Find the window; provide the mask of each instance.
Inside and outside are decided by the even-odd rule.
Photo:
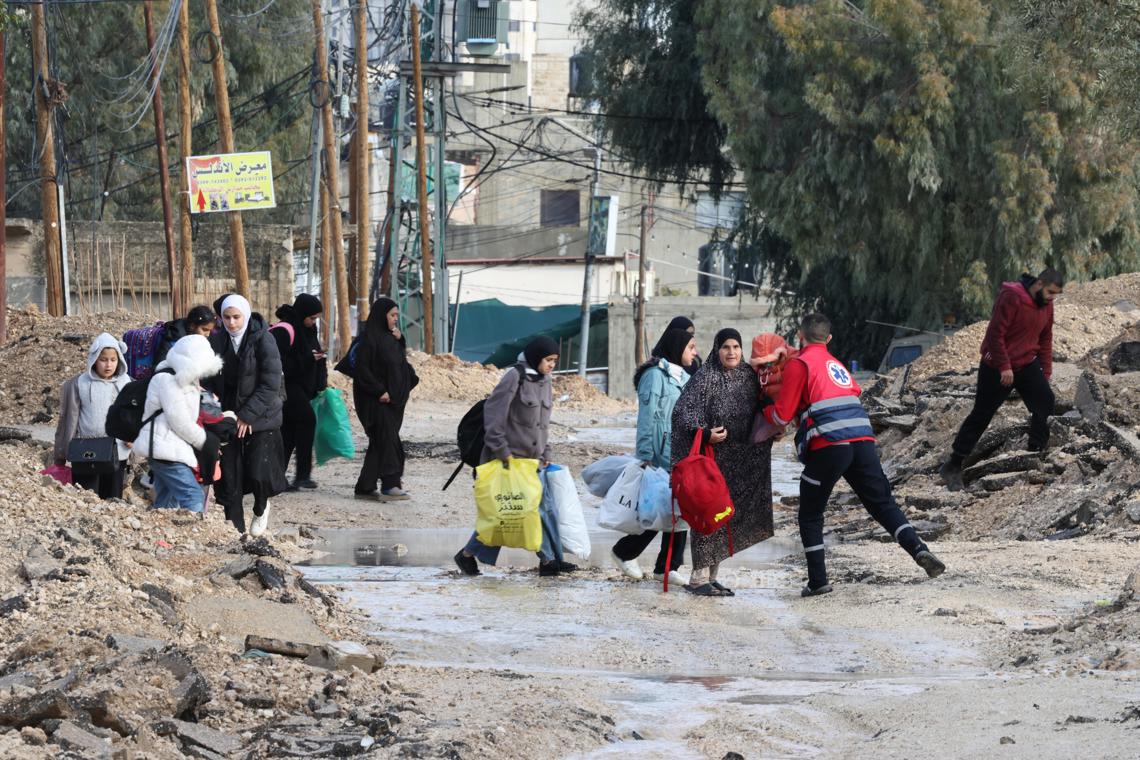
[[[713,198],[712,194],[705,192],[700,192],[697,197],[696,220],[696,226],[702,228],[733,228],[740,217],[744,206],[744,192],[729,192],[723,193],[718,201]]]
[[[545,227],[550,226],[580,226],[580,190],[547,190],[543,189],[541,193],[540,225]]]
[[[888,363],[888,369],[892,369],[906,365],[916,360],[922,355],[922,346],[911,345],[909,346],[899,346],[894,348],[891,353]]]
[[[521,31],[521,22],[518,20],[510,20],[508,23],[508,31],[513,32],[517,32]]]

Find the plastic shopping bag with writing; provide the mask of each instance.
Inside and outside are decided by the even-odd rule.
[[[626,455],[610,455],[594,462],[583,469],[581,476],[591,494],[598,497],[605,497],[627,465],[638,461],[634,457]]]
[[[563,549],[584,559],[589,557],[592,549],[588,530],[575,484],[569,469],[558,465],[550,465],[546,470],[546,486],[552,497]]]
[[[638,507],[641,482],[644,475],[644,471],[638,461],[626,465],[606,495],[601,506],[599,521],[599,526],[630,534],[639,534],[643,532],[638,519],[637,507]]]
[[[476,467],[475,496],[477,511],[476,530],[479,541],[488,546],[513,547],[537,552],[542,544],[542,530],[539,507],[542,497],[542,487],[538,472],[539,462],[533,459],[519,459],[511,457],[506,466],[499,460],[493,460]]]
[[[311,404],[316,415],[316,423],[314,441],[314,452],[317,463],[322,464],[335,457],[354,459],[355,451],[347,408],[339,390],[327,387],[313,399]]]

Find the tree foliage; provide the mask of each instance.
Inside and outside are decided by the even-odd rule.
[[[637,3],[657,18],[683,17],[683,7],[695,22],[698,60],[708,109],[727,131],[725,143],[749,188],[749,218],[736,235],[746,250],[757,251],[771,284],[796,294],[788,300],[797,310],[814,306],[831,313],[845,354],[873,361],[890,334],[866,325],[866,318],[930,328],[951,316],[961,321],[984,317],[999,282],[1050,263],[1075,278],[1092,278],[1140,268],[1136,130],[1138,21],[1135,2],[930,0],[663,0]],[[625,137],[607,120],[612,137],[625,150]],[[623,86],[616,72],[613,80],[599,79],[601,88]],[[652,122],[646,122],[640,140],[653,141]],[[673,50],[673,64],[691,58]],[[605,0],[602,8],[631,3]]]
[[[140,3],[54,4],[46,7],[54,76],[66,87],[67,99],[56,111],[56,135],[62,160],[59,167],[72,219],[99,219],[105,181],[109,190],[102,219],[161,220],[161,203],[149,92],[137,69],[148,55],[142,9]],[[263,15],[264,0],[228,0],[220,5],[236,150],[272,150],[279,208],[258,213],[257,221],[290,221],[308,195],[305,172],[299,170],[280,176],[308,155],[309,103],[307,96],[312,56],[311,17],[307,0],[279,0]],[[26,11],[19,11],[8,35],[6,68],[9,216],[40,217],[39,168],[35,129],[30,22]],[[200,33],[208,28],[203,3],[190,3],[191,91],[194,151],[198,153],[219,152],[208,38]],[[172,181],[176,186],[178,174],[178,38],[173,40],[163,73],[162,86]],[[154,5],[156,34],[170,5],[160,0]],[[145,103],[145,115],[131,128],[139,107]]]

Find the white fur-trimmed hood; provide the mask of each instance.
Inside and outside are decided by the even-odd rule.
[[[207,338],[200,335],[190,335],[179,339],[169,351],[165,359],[156,369],[169,368],[173,370],[179,383],[185,385],[195,384],[200,380],[217,374],[222,370],[223,360],[214,353]]]

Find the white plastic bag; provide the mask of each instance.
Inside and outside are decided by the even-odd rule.
[[[624,467],[603,500],[598,521],[600,526],[628,534],[639,534],[643,532],[638,517],[638,507],[641,481],[645,472],[636,460]]]
[[[688,531],[688,525],[680,519],[678,510],[676,527],[673,526],[672,519],[673,502],[669,473],[663,469],[650,467],[644,471],[638,503],[638,519],[642,530],[653,530],[661,532],[678,531]]]
[[[637,461],[634,457],[626,455],[612,455],[603,458],[589,465],[583,469],[581,476],[591,494],[598,497],[605,497],[626,466]]]
[[[546,482],[552,498],[563,550],[584,559],[589,557],[592,549],[588,530],[575,484],[569,469],[558,465],[550,465],[546,470]]]

